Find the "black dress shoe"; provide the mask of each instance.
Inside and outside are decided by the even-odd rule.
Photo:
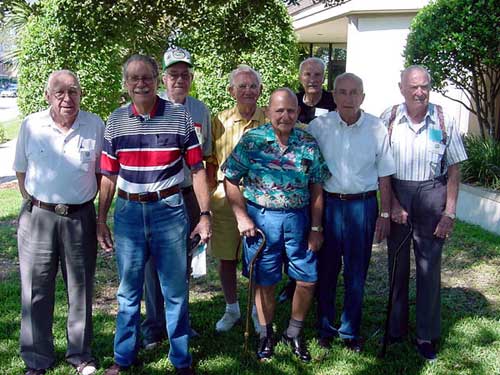
[[[304,341],[301,336],[294,337],[290,337],[285,333],[283,333],[282,338],[283,343],[288,346],[292,348],[292,353],[298,357],[301,361],[306,362],[310,362],[311,358],[310,354],[308,350]]]
[[[360,353],[362,350],[362,344],[360,339],[343,339],[344,344],[346,348],[356,353]]]
[[[434,344],[431,342],[424,342],[419,344],[417,341],[415,342],[418,353],[426,360],[432,362],[436,360],[437,358],[437,353]]]
[[[318,340],[319,346],[325,349],[330,349],[332,345],[333,339],[332,337],[319,337]]]
[[[24,374],[27,375],[42,375],[46,374],[46,369],[36,369],[28,368],[26,373]]]
[[[289,280],[283,288],[278,295],[277,299],[280,304],[285,302],[288,300],[292,300],[295,291],[296,285],[296,281],[293,279],[289,279]]]
[[[270,360],[274,353],[274,341],[272,337],[264,337],[259,340],[259,343],[257,351],[257,356],[258,360],[263,361]]]
[[[193,368],[191,367],[188,367],[184,368],[175,368],[175,374],[178,375],[195,375],[195,372]]]

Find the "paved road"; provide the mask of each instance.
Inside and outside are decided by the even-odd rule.
[[[15,173],[12,169],[12,166],[14,158],[16,140],[13,140],[0,145],[0,184],[16,180]],[[16,118],[19,114],[16,98],[0,98],[0,121],[3,122]]]
[[[0,122],[2,122],[10,120],[16,118],[19,114],[19,112],[17,104],[17,98],[0,98]]]

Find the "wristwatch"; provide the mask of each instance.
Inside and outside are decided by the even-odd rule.
[[[200,217],[203,216],[207,216],[211,218],[212,216],[212,212],[210,211],[201,211],[200,213]]]
[[[456,218],[456,214],[452,213],[449,213],[445,212],[444,211],[443,216],[445,216],[453,220],[457,219]]]
[[[313,232],[321,232],[323,231],[323,227],[321,226],[311,226],[311,229],[309,229]]]
[[[382,218],[388,219],[389,217],[390,219],[390,215],[389,212],[380,212],[379,216]]]

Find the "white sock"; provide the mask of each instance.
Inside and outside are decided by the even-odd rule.
[[[230,304],[226,304],[226,312],[230,313],[234,315],[240,316],[240,309],[239,304],[237,301],[236,303]]]

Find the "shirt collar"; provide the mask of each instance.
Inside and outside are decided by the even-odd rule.
[[[165,100],[160,98],[161,97],[156,96],[154,105],[152,109],[148,115],[149,115],[149,119],[151,119],[157,116],[159,116],[163,114],[165,104]],[[137,109],[134,103],[132,103],[134,102],[130,103],[128,107],[128,111],[129,117],[143,117],[137,110]]]
[[[432,123],[436,123],[435,114],[436,116],[435,105],[431,103],[429,103],[427,109],[427,111],[422,122],[426,125],[428,120],[432,122]],[[398,123],[406,122],[411,124],[411,120],[409,116],[407,111],[407,107],[405,103],[404,102],[401,106],[399,120],[396,122]]]
[[[45,121],[41,122],[39,126],[52,127],[57,127],[51,115],[51,107],[49,107],[46,111]],[[77,129],[80,127],[81,123],[81,110],[79,110],[77,115],[70,129]]]
[[[261,116],[261,108],[257,106],[255,111],[251,119],[247,122],[252,122],[257,121],[255,122],[260,122]],[[234,107],[235,121],[247,121],[240,113],[238,108],[237,105]]]
[[[275,133],[271,123],[270,122],[263,126],[265,126],[266,127],[265,132],[265,138],[266,142],[270,143],[273,142],[277,142]],[[298,142],[298,137],[294,127],[291,132],[288,141],[288,146],[295,144]]]
[[[353,124],[349,125],[343,120],[338,112],[334,112],[338,119],[338,122],[342,125],[349,128],[359,127],[363,123],[365,116],[365,114],[363,110],[360,110],[361,113],[360,116],[357,121]]]

